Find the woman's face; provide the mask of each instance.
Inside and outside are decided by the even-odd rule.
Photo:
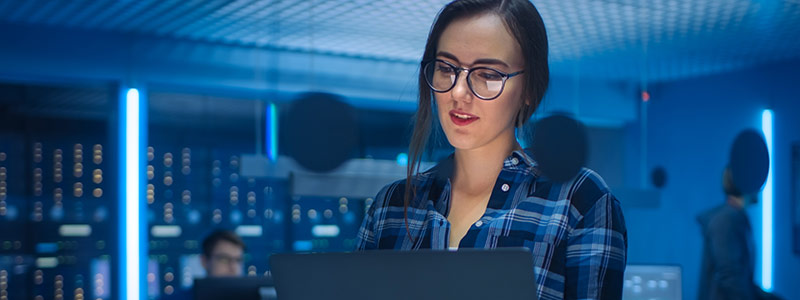
[[[525,81],[525,73],[508,79],[500,96],[492,100],[483,100],[474,95],[467,83],[466,72],[462,72],[458,77],[456,84],[450,91],[442,93],[434,92],[440,121],[449,142],[455,149],[466,150],[478,149],[486,147],[502,149],[514,141],[514,121],[520,106],[523,85]],[[505,73],[513,73],[523,69],[524,61],[519,44],[508,31],[501,18],[494,14],[483,14],[478,16],[456,20],[447,26],[439,40],[436,58],[450,63],[458,67],[471,68],[482,66],[489,67]]]

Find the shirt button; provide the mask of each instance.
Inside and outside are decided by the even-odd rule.
[[[517,165],[519,163],[519,159],[515,157],[514,156],[511,160],[512,164]]]
[[[509,191],[510,187],[508,184],[503,184],[501,187],[502,191],[505,192]]]
[[[476,227],[481,227],[483,224],[482,220],[478,220],[475,224]]]

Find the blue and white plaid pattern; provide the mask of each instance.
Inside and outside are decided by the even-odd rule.
[[[457,247],[462,248],[479,248],[524,247],[531,249],[534,257],[534,271],[540,299],[620,299],[626,262],[627,232],[619,202],[610,192],[606,184],[598,174],[584,167],[572,181],[561,183],[552,182],[540,173],[530,153],[516,151],[504,161],[504,167],[496,182],[485,213],[468,231]],[[406,250],[423,249],[449,249],[449,224],[446,218],[449,209],[450,193],[450,178],[453,166],[453,155],[431,169],[418,175],[416,179],[417,198],[411,200],[408,211],[409,238],[406,228],[403,211],[405,180],[400,180],[383,188],[378,194],[363,222],[358,235],[357,250],[386,249]]]

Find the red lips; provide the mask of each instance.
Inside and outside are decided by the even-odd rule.
[[[451,119],[454,124],[458,126],[466,126],[479,119],[480,118],[476,116],[471,114],[456,110],[451,110],[449,113]]]

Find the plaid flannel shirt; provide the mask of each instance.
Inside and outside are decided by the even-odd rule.
[[[504,166],[496,181],[484,215],[472,225],[457,248],[474,248],[527,247],[532,252],[534,259],[533,269],[540,299],[621,299],[624,269],[626,264],[627,232],[619,201],[612,195],[602,178],[594,171],[584,168],[570,181],[562,183],[553,182],[541,174],[530,152],[514,151],[504,162]],[[357,250],[384,249],[406,250],[423,249],[448,249],[450,229],[447,219],[450,201],[450,178],[453,168],[453,155],[416,177],[417,198],[411,200],[408,211],[408,224],[412,239],[408,236],[403,213],[405,186],[405,180],[400,180],[385,187],[378,193],[374,203],[369,209],[358,234]]]

